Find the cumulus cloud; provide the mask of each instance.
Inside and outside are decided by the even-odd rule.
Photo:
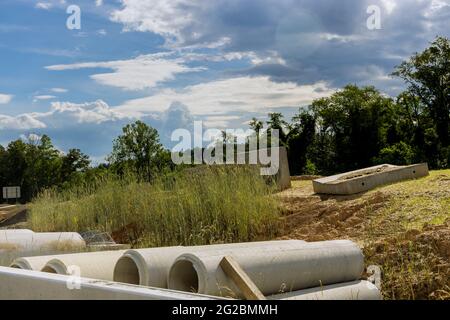
[[[119,10],[115,10],[111,16],[112,20],[124,24],[125,30],[150,31],[162,35],[168,39],[181,40],[186,29],[193,25],[198,17],[196,11],[202,11],[202,7],[209,7],[208,3],[197,0],[175,0],[171,1],[159,0],[150,1],[134,0],[122,0],[123,7]]]
[[[69,102],[55,102],[51,104],[51,112],[42,115],[42,117],[57,125],[61,124],[66,125],[71,122],[80,124],[87,123],[101,124],[101,123],[109,121],[115,121],[127,118],[127,116],[110,108],[107,103],[101,100],[96,100],[98,101],[78,104]]]
[[[28,142],[37,142],[41,141],[42,137],[42,136],[39,135],[34,133],[30,133],[28,134],[21,134],[20,137],[23,141]]]
[[[38,120],[31,114],[24,114],[16,116],[0,115],[0,130],[25,130],[42,128],[46,128],[46,125],[42,122]]]
[[[181,59],[166,59],[166,57],[172,53],[161,53],[157,54],[142,55],[130,60],[123,60],[100,62],[90,62],[60,65],[47,66],[46,69],[54,71],[73,70],[91,68],[103,68],[115,70],[114,72],[97,74],[91,75],[91,78],[101,84],[111,86],[118,87],[127,90],[140,90],[154,87],[161,83],[174,79],[176,74],[201,71],[205,69],[198,67],[194,68],[186,66]]]
[[[165,89],[151,96],[127,101],[114,109],[127,114],[137,116],[151,112],[164,112],[175,100],[187,106],[193,115],[223,114],[236,111],[246,112],[265,111],[281,107],[298,107],[309,103],[313,100],[330,94],[335,91],[323,82],[300,86],[292,82],[277,83],[272,81],[267,77],[261,76],[257,77],[242,77],[219,80],[189,86],[181,90]]]
[[[8,94],[1,94],[0,92],[0,104],[6,104],[8,103],[12,100],[13,96]]]
[[[112,109],[103,100],[98,100],[93,102],[80,103],[80,104],[68,102],[55,102],[51,103],[51,109],[47,112],[39,112],[27,113],[16,116],[0,115],[0,130],[8,129],[13,130],[25,130],[57,127],[68,128],[82,124],[99,124],[110,121],[112,122],[125,119],[130,119],[128,116]]]

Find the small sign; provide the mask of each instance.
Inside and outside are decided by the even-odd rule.
[[[3,199],[19,199],[21,196],[21,188],[19,187],[3,187]]]

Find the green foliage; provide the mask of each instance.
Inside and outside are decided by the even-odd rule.
[[[316,129],[316,120],[314,115],[300,108],[298,115],[293,116],[292,122],[289,126],[291,129],[287,136],[288,154],[289,163],[291,174],[295,175],[301,173],[310,174],[306,172],[311,170],[311,161],[307,158],[311,156],[310,151],[315,139]],[[308,161],[309,163],[309,169],[308,166]]]
[[[414,153],[411,147],[402,141],[391,146],[381,149],[379,156],[374,159],[374,164],[384,164],[405,165],[412,164],[414,160]]]
[[[327,154],[328,162],[318,163],[320,172],[345,171],[369,166],[373,157],[377,156],[382,148],[385,141],[385,134],[389,125],[393,106],[393,101],[389,98],[385,97],[373,87],[366,87],[360,88],[350,84],[342,90],[337,92],[330,97],[317,100],[312,103],[311,109],[317,120],[317,126],[319,127],[318,140],[327,143],[316,150],[315,157],[320,158],[323,153]]]
[[[306,164],[305,167],[304,174],[309,175],[317,175],[318,173],[318,171],[315,164],[308,159]]]
[[[398,66],[393,74],[405,80],[409,87],[409,91],[419,98],[426,108],[429,114],[434,120],[433,127],[434,125],[440,143],[445,147],[450,146],[450,43],[449,39],[442,37],[437,37],[426,50],[413,56],[407,61]]]
[[[269,140],[270,138],[270,131],[274,130],[278,130],[280,142],[280,145],[286,145],[287,139],[287,135],[286,137],[285,131],[288,126],[288,123],[283,119],[283,115],[280,113],[269,113],[268,115],[269,119],[267,122],[268,127],[269,131]]]

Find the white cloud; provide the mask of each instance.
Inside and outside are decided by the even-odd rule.
[[[119,10],[112,11],[111,20],[122,23],[126,31],[132,30],[143,31],[150,31],[168,38],[173,38],[180,41],[182,36],[182,31],[195,21],[195,17],[192,11],[197,10],[201,10],[202,5],[207,8],[208,4],[199,0],[170,0],[172,1],[162,0],[146,1],[138,0],[122,0],[123,7]]]
[[[51,91],[55,93],[64,93],[68,92],[68,90],[64,88],[52,88]]]
[[[252,65],[269,64],[275,64],[286,65],[286,61],[282,58],[281,58],[277,52],[269,50],[263,55],[258,54],[254,51],[242,52],[235,51],[223,53],[211,54],[200,53],[181,50],[179,51],[182,52],[182,58],[184,62],[197,61],[222,62],[226,61],[241,60],[247,59]]]
[[[42,138],[43,137],[34,133],[31,133],[27,135],[25,134],[21,134],[20,137],[23,141],[28,142],[39,142]]]
[[[114,121],[127,118],[127,116],[110,108],[107,103],[101,100],[96,100],[98,101],[79,104],[68,102],[53,102],[51,105],[51,111],[48,113],[43,115],[44,117],[53,121],[57,120],[58,124],[67,122],[65,121],[80,123],[92,123],[99,124],[108,121]]]
[[[115,70],[114,72],[91,75],[91,78],[101,84],[111,86],[118,87],[127,90],[140,90],[157,86],[160,83],[174,79],[176,74],[191,72],[197,72],[205,69],[203,68],[192,68],[184,65],[182,59],[172,59],[170,60],[163,58],[172,54],[170,53],[159,53],[157,54],[141,55],[134,59],[100,62],[93,62],[79,63],[64,65],[57,65],[47,66],[46,69],[55,71],[72,70],[88,68],[103,68]]]
[[[0,94],[0,104],[6,104],[10,102],[12,100],[13,96],[8,94]]]
[[[33,100],[34,102],[44,100],[49,100],[57,98],[56,96],[52,95],[36,95],[38,96],[34,96]]]
[[[301,85],[291,82],[276,83],[264,76],[258,77],[243,77],[220,80],[189,86],[179,91],[171,89],[164,89],[152,96],[128,101],[114,109],[118,111],[135,116],[153,112],[161,112],[168,108],[172,102],[177,101],[187,106],[193,115],[215,115],[238,111],[245,112],[257,112],[282,107],[295,107],[308,104],[315,99],[326,96],[334,92],[326,83],[320,82],[309,85]]]
[[[103,5],[103,0],[96,0],[95,5],[96,3],[97,8],[98,7]]]
[[[42,122],[38,120],[31,114],[24,114],[16,116],[9,116],[0,114],[0,130],[25,130],[42,128],[46,128],[46,125]]]
[[[51,109],[47,112],[38,112],[22,114],[17,116],[0,115],[0,130],[24,130],[48,128],[66,128],[74,125],[85,124],[100,124],[109,121],[115,121],[129,118],[128,116],[118,111],[111,109],[108,104],[101,100],[77,104],[69,102],[55,102],[51,103]]]
[[[38,2],[37,4],[36,2],[35,8],[39,9],[48,10],[52,8],[53,4],[49,2]]]
[[[391,14],[397,6],[397,4],[395,0],[381,0],[381,1],[385,8],[388,14]]]

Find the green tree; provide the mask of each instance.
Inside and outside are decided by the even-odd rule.
[[[146,180],[151,180],[157,173],[165,168],[167,164],[167,158],[164,154],[162,145],[160,143],[159,136],[157,130],[140,121],[136,121],[135,123],[126,125],[122,130],[123,134],[114,140],[112,153],[109,155],[108,160],[115,169],[121,172],[131,169],[141,177]]]
[[[25,146],[25,151],[26,167],[24,173],[24,178],[23,187],[26,191],[26,193],[30,198],[34,196],[43,189],[56,185],[60,182],[61,155],[59,151],[55,149],[49,136],[45,135],[39,138],[29,138]]]
[[[318,138],[320,145],[317,149],[316,158],[324,157],[328,161],[318,166],[322,172],[341,171],[366,167],[372,164],[372,160],[386,144],[386,133],[389,127],[394,106],[392,99],[385,97],[373,87],[366,87],[360,88],[354,85],[348,85],[342,90],[337,92],[330,97],[316,100],[312,103],[311,110],[316,118],[319,129],[319,134],[323,136]]]
[[[264,126],[263,122],[254,117],[253,117],[249,124],[250,128],[255,131],[255,133],[257,141],[257,149],[259,149],[260,135],[260,133]]]
[[[308,158],[311,145],[312,146],[315,139],[316,131],[316,119],[311,113],[303,109],[300,109],[298,114],[293,117],[290,126],[291,130],[288,134],[287,142],[288,146],[289,163],[291,174],[299,174],[306,173],[306,169],[308,162]],[[309,166],[311,169],[314,165],[310,160]]]
[[[89,168],[90,163],[89,156],[84,154],[78,149],[70,149],[68,153],[62,157],[61,174],[61,178],[62,182],[66,182],[71,180],[77,173],[84,172]]]
[[[428,110],[429,115],[432,117],[439,143],[443,147],[448,147],[450,143],[450,43],[449,39],[442,37],[437,37],[431,44],[431,46],[420,53],[415,54],[407,61],[405,61],[397,67],[393,75],[400,77],[409,85],[408,89],[411,93],[419,98],[421,102]]]
[[[280,145],[286,145],[287,141],[287,136],[285,132],[285,131],[289,126],[287,122],[283,119],[284,117],[282,113],[269,113],[268,116],[269,116],[269,120],[267,121],[268,129],[268,135],[270,140],[270,131],[273,130],[278,130],[279,133]]]

